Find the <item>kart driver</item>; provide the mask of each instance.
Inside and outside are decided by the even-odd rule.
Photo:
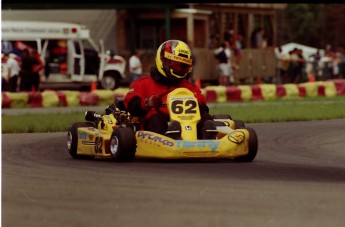
[[[192,55],[190,47],[185,43],[179,40],[168,40],[161,44],[156,53],[155,64],[150,71],[150,75],[141,77],[132,83],[128,92],[124,98],[124,105],[131,115],[139,117],[140,124],[142,129],[154,132],[168,136],[174,139],[179,139],[181,134],[181,124],[173,120],[168,127],[169,117],[167,107],[165,103],[169,92],[179,87],[186,88],[193,92],[198,102],[200,110],[201,118],[197,126],[198,135],[198,139],[215,139],[215,135],[216,128],[212,117],[209,113],[209,109],[206,104],[206,100],[200,89],[188,81],[192,71]]]

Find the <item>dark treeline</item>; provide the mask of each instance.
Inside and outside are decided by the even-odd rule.
[[[345,4],[288,4],[287,8],[283,12],[278,14],[278,19],[277,23],[278,27],[278,45],[290,42],[295,42],[318,48],[325,48],[326,44],[330,44],[334,47],[345,47],[345,22],[344,18],[345,14]]]

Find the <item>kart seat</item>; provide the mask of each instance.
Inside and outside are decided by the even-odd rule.
[[[172,138],[172,139],[177,140],[181,138],[181,127],[180,123],[176,121],[173,121],[169,123],[167,131],[165,133],[166,136]]]

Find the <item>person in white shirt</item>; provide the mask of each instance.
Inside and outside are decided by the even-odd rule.
[[[13,54],[7,53],[4,54],[6,61],[7,72],[8,84],[8,91],[12,92],[16,92],[17,90],[18,79],[20,70],[20,66],[18,62],[14,57]]]
[[[224,41],[225,46],[224,50],[228,59],[228,66],[230,70],[230,75],[229,79],[230,84],[234,84],[235,80],[234,79],[232,63],[232,54],[231,47],[229,41]]]
[[[134,50],[136,51],[133,51],[132,55],[129,60],[129,71],[131,79],[131,83],[132,83],[142,75],[142,64],[140,59],[140,55],[138,51]]]

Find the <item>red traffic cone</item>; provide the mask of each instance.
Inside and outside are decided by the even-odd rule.
[[[92,82],[91,83],[91,87],[90,88],[91,92],[95,90],[97,90],[97,83],[98,82],[94,81]]]
[[[308,82],[315,82],[315,77],[311,72],[308,76]]]

